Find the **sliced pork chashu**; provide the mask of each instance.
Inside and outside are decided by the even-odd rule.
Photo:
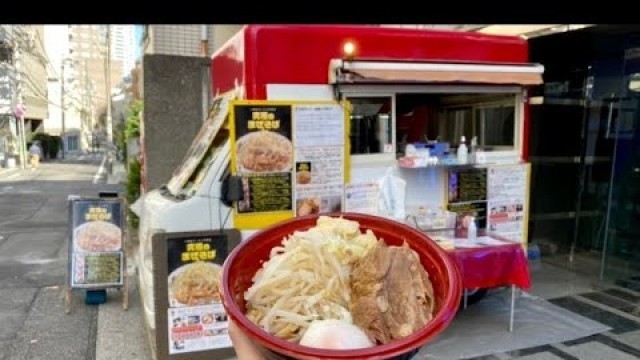
[[[354,265],[351,276],[351,310],[354,323],[363,329],[372,340],[382,344],[409,336],[424,326],[432,319],[435,302],[433,288],[427,272],[422,265],[416,252],[409,248],[406,243],[402,246],[388,246],[380,240],[376,247]]]

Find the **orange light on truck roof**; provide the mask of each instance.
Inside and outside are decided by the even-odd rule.
[[[356,49],[356,48],[355,44],[351,41],[348,41],[344,43],[343,48],[343,52],[346,58],[351,58],[354,56]]]

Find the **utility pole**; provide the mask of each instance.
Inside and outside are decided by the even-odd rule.
[[[107,140],[108,146],[112,146],[112,124],[111,101],[111,42],[110,44],[111,36],[110,32],[111,28],[110,25],[107,25],[106,44],[107,49],[106,54],[106,65],[105,69],[106,91],[106,101],[107,105],[106,112],[107,112],[106,119],[106,124]]]
[[[16,83],[16,104],[14,112],[15,118],[16,116],[19,148],[19,156],[22,170],[26,168],[27,155],[26,154],[26,137],[24,125],[24,117],[26,110],[24,107],[22,99],[22,83],[21,74],[22,70],[20,65],[20,40],[15,40],[16,46],[14,52],[14,64]],[[14,40],[23,35],[17,32],[16,26],[12,29]]]
[[[210,95],[209,88],[210,73],[209,71],[210,61],[208,61],[209,46],[209,42],[208,25],[201,25],[201,56],[206,59],[205,63],[201,68],[201,75],[202,97],[202,121],[205,122],[208,116]]]
[[[61,89],[60,97],[61,107],[61,135],[62,141],[61,158],[65,160],[65,154],[67,143],[66,135],[65,112],[65,100],[64,96],[65,92],[65,63],[66,59],[64,57],[61,61],[61,73],[60,77]]]
[[[91,133],[91,151],[92,153],[96,151],[96,139],[97,135],[95,131],[95,127],[93,115],[93,98],[91,95],[91,91],[89,75],[88,68],[88,63],[87,59],[84,59],[84,76],[83,103],[85,111],[87,122],[89,126]]]

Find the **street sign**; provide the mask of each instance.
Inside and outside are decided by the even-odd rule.
[[[21,119],[23,119],[24,115],[25,115],[27,110],[25,106],[23,104],[19,103],[20,104],[17,104],[13,111],[15,117]]]

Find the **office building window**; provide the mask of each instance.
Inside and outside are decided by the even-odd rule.
[[[72,136],[67,136],[67,151],[77,151],[78,149],[78,136],[76,135]]]

